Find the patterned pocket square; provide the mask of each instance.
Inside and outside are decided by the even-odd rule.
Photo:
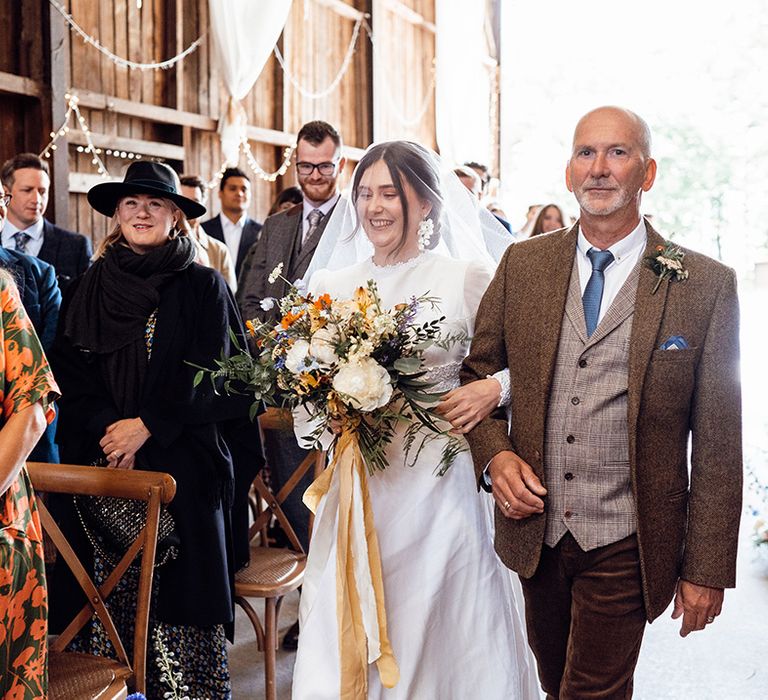
[[[659,350],[676,350],[687,349],[689,346],[686,340],[681,336],[672,336],[659,346]]]

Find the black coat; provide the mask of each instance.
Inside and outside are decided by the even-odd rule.
[[[263,225],[248,217],[244,225],[240,242],[235,262],[235,269],[236,277],[239,278],[244,259],[251,247],[259,240]],[[215,216],[201,224],[203,229],[207,234],[225,244],[225,241],[220,216]]]
[[[227,473],[231,487],[232,463],[220,426],[246,421],[250,401],[244,396],[215,395],[208,380],[193,388],[194,369],[188,362],[212,368],[214,359],[230,351],[229,327],[242,334],[240,319],[228,286],[216,272],[193,263],[162,286],[152,352],[143,387],[136,387],[141,396],[139,415],[152,435],[137,454],[145,468],[166,472],[175,478],[178,492],[169,509],[174,517],[181,542],[180,556],[159,569],[158,617],[165,622],[203,626],[230,623],[233,619],[233,562],[230,500],[220,498],[222,482],[216,478]],[[108,425],[120,419],[135,417],[120,415],[100,377],[98,356],[75,348],[63,337],[62,328],[71,296],[83,277],[73,282],[63,305],[57,339],[50,360],[62,392],[58,438],[63,463],[89,464],[102,455],[98,444]],[[76,537],[84,540],[70,501],[65,499],[57,509],[57,519]],[[54,571],[51,610],[54,628],[57,623],[56,606],[66,606],[68,587],[65,582],[60,584]]]

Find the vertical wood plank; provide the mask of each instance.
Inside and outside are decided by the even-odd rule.
[[[119,56],[124,57],[128,57],[128,22],[127,3],[132,0],[113,0],[114,16],[114,34],[115,46],[114,53]],[[125,99],[129,99],[130,92],[129,81],[129,70],[123,66],[115,66],[115,96]]]
[[[107,47],[113,48],[115,44],[114,10],[111,3],[107,5],[99,3],[99,40]],[[105,57],[101,57],[100,62],[100,91],[106,94],[111,95],[115,94],[115,65],[112,61]]]
[[[49,6],[50,57],[51,93],[51,105],[50,103],[52,129],[58,128],[62,123],[67,109],[64,95],[68,92],[70,76],[70,36],[68,26],[63,18],[53,6]],[[68,185],[69,168],[67,138],[59,139],[57,150],[53,152],[50,162],[52,169],[51,195],[49,201],[47,216],[58,225],[65,227],[69,226],[69,208]]]

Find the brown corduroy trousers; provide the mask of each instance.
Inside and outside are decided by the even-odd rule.
[[[569,532],[552,548],[544,545],[539,567],[533,577],[521,580],[526,604],[526,618],[529,642],[538,663],[540,681],[549,700],[623,699],[632,697],[633,677],[646,622],[636,535],[588,552],[583,551]]]

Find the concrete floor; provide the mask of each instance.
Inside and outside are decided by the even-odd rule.
[[[636,674],[635,698],[639,700],[765,700],[768,696],[768,556],[758,559],[748,538],[753,520],[750,516],[742,525],[742,542],[739,554],[738,586],[735,590],[726,592],[724,611],[717,622],[706,630],[683,639],[678,634],[680,623],[670,619],[671,608],[647,629]],[[239,609],[236,624],[236,643],[230,650],[234,700],[255,700],[264,697],[263,672],[263,658],[256,646],[255,636],[245,615]],[[279,650],[278,655],[277,684],[277,700],[289,700],[294,654]],[[280,618],[281,636],[296,618],[298,596],[294,593],[286,598]]]

